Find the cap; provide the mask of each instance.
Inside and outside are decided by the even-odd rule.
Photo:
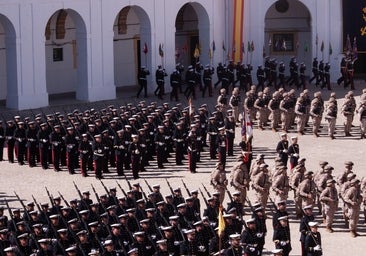
[[[255,218],[251,218],[247,220],[246,221],[247,224],[254,223],[255,223]]]
[[[288,220],[288,216],[282,216],[278,218],[279,221],[284,220]]]
[[[137,236],[142,236],[146,233],[143,231],[139,231],[137,232],[136,232],[132,235]]]
[[[314,207],[311,205],[306,205],[308,206],[304,206],[303,209],[304,210],[312,209]]]
[[[105,240],[103,244],[103,246],[106,246],[114,244],[112,243],[114,242],[110,239],[106,240]]]
[[[86,230],[82,230],[77,233],[76,234],[77,236],[84,235],[88,233]]]
[[[318,222],[310,222],[308,223],[309,227],[319,226],[317,225],[319,225]]]
[[[240,234],[236,233],[234,234],[232,234],[228,237],[231,239],[240,239],[241,238]]]
[[[344,164],[347,166],[352,166],[355,164],[351,161],[346,161]]]
[[[195,229],[188,229],[190,230],[187,230],[183,233],[187,234],[190,234],[195,233]]]

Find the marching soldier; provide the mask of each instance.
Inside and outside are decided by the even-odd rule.
[[[361,139],[366,138],[366,99],[364,99],[361,103],[357,111],[359,113],[360,119],[360,130],[361,134],[360,137]]]
[[[219,84],[223,81],[222,80],[224,69],[224,67],[221,62],[220,62],[216,68],[216,72],[218,81],[214,84],[214,88],[216,88],[218,84]]]
[[[337,116],[337,110],[338,110],[336,102],[334,98],[332,98],[330,99],[325,112],[325,120],[329,121],[328,122],[328,136],[332,139],[336,138],[334,136]]]
[[[276,149],[276,150],[279,155],[278,155],[282,162],[284,166],[287,166],[288,158],[288,153],[289,143],[287,138],[287,134],[286,133],[282,133],[280,137],[281,137],[281,139],[278,143]]]
[[[324,64],[323,60],[321,60],[318,67],[318,84],[321,84],[321,89],[323,89],[325,87],[324,82]]]
[[[144,91],[144,96],[146,99],[147,95],[147,75],[151,75],[150,74],[149,70],[146,69],[146,67],[142,66],[139,71],[138,74],[138,80],[140,87],[140,88],[137,94],[137,97],[138,99],[142,91]]]
[[[119,176],[123,176],[124,174],[124,170],[123,165],[125,161],[125,158],[127,149],[125,146],[125,142],[123,137],[124,129],[123,131],[122,129],[117,131],[117,135],[115,139],[114,140],[114,147],[115,151],[116,163],[117,175]]]
[[[322,251],[322,247],[321,234],[317,231],[318,229],[318,223],[316,222],[309,222],[308,224],[310,228],[310,232],[307,235],[305,239],[305,246],[304,244],[306,255],[309,256],[319,256],[323,255]]]
[[[360,213],[360,206],[362,202],[362,199],[360,187],[360,180],[356,179],[355,179],[350,182],[351,187],[346,191],[343,198],[345,203],[346,204],[348,209],[347,211],[347,215],[349,219],[349,225],[350,233],[352,237],[355,237],[359,235],[356,231]]]
[[[198,153],[199,148],[198,147],[196,130],[196,126],[195,124],[191,124],[191,129],[189,133],[187,138],[188,152],[188,159],[189,165],[188,163],[188,168],[191,173],[196,173]]]
[[[345,57],[343,57],[340,64],[340,70],[341,76],[342,77],[338,78],[337,83],[339,85],[343,82],[344,84],[345,89],[347,85],[347,79],[348,75],[347,70],[347,61]]]
[[[328,63],[327,62],[324,68],[324,80],[328,90],[331,90],[330,74],[330,64]]]
[[[281,61],[279,64],[279,76],[278,74],[279,82],[278,87],[281,88],[285,89],[286,83],[285,76],[285,72],[286,68],[284,63]]]
[[[297,118],[297,131],[299,135],[303,135],[304,134],[305,124],[306,126],[307,113],[305,99],[301,93],[297,100],[295,106],[295,114]]]
[[[320,127],[322,116],[324,109],[324,104],[321,96],[321,92],[317,92],[315,93],[314,94],[314,98],[311,103],[310,115],[312,116],[313,122],[313,133],[315,137],[319,137],[318,132]]]
[[[223,164],[219,162],[219,163],[216,164],[216,169],[212,171],[211,176],[211,183],[216,191],[220,193],[219,202],[221,206],[224,200],[225,194],[225,193],[228,182],[226,176],[225,168],[224,168]]]
[[[347,93],[345,97],[346,98],[341,108],[341,110],[346,119],[344,125],[345,136],[352,136],[350,132],[352,127],[352,122],[354,117],[354,113],[356,108],[355,102],[353,96],[353,91],[352,93],[351,91]]]
[[[283,98],[280,103],[279,108],[281,112],[282,131],[287,132],[291,125],[291,113],[293,110],[291,107],[290,98],[287,92],[282,95],[283,97]]]
[[[302,256],[306,256],[308,255],[306,250],[305,243],[307,236],[310,232],[311,230],[309,224],[309,223],[314,222],[315,217],[314,217],[312,209],[312,205],[308,205],[302,208],[303,210],[304,215],[301,219],[299,228],[300,234],[300,239],[302,254]]]
[[[75,160],[77,157],[78,141],[76,140],[73,127],[68,127],[67,130],[67,134],[65,137],[65,141],[67,153],[67,167],[70,175],[75,173],[76,164],[75,166]]]
[[[156,71],[155,75],[157,86],[157,87],[154,93],[159,99],[163,99],[163,95],[165,94],[165,87],[164,89],[165,83],[165,78],[167,75],[167,74],[161,65],[159,65],[157,70]]]
[[[337,190],[335,186],[336,181],[332,179],[328,179],[326,182],[327,186],[322,192],[320,195],[319,199],[323,204],[324,213],[325,217],[326,230],[331,233],[333,232],[333,231],[332,227],[335,213],[337,211],[338,205],[338,194]]]
[[[262,90],[264,90],[265,82],[265,72],[262,66],[263,65],[259,65],[257,69],[257,70],[256,74],[258,83],[257,87],[259,90],[260,86]]]
[[[355,90],[354,83],[354,62],[355,61],[352,60],[348,61],[347,66],[347,74],[348,80],[346,84],[345,83],[345,87],[348,87],[348,85],[351,85],[351,90]]]
[[[313,205],[315,201],[316,195],[316,185],[313,180],[313,172],[311,171],[307,171],[304,175],[304,179],[299,185],[297,189],[297,193],[302,199],[302,206],[304,207],[308,205]]]
[[[102,179],[102,171],[104,163],[104,156],[105,152],[103,143],[102,142],[102,138],[101,134],[98,134],[94,136],[95,141],[93,142],[92,149],[93,153],[94,171],[95,175],[97,179]]]
[[[35,122],[32,121],[28,123],[28,128],[26,132],[27,144],[26,142],[27,152],[27,158],[29,166],[30,167],[35,167],[36,165],[37,146],[38,142],[37,137],[37,132],[38,132],[35,126]]]
[[[294,170],[292,169],[295,168],[298,163],[299,159],[299,152],[298,137],[296,136],[292,136],[294,137],[291,137],[292,144],[288,148],[288,154],[290,157],[290,170]]]
[[[288,216],[283,216],[278,218],[278,219],[280,225],[274,230],[273,239],[276,249],[282,249],[282,255],[284,256],[288,256],[290,252],[292,249],[291,244],[291,240],[290,229],[288,223]]]
[[[272,130],[276,132],[279,125],[280,119],[280,108],[279,110],[280,102],[280,95],[277,91],[273,93],[273,96],[268,105],[268,109],[271,111],[272,121],[271,125],[272,129]]]
[[[259,242],[259,238],[257,236],[257,230],[255,222],[255,218],[251,218],[246,221],[247,226],[243,231],[241,235],[241,241],[242,245],[244,248],[245,255],[251,256],[255,256],[260,255],[259,246],[258,247]]]
[[[244,205],[246,199],[247,191],[249,188],[249,184],[250,180],[249,173],[246,163],[243,161],[243,157],[241,155],[238,159],[239,163],[233,168],[230,175],[231,179],[230,184],[234,187],[236,191],[240,192],[240,194],[239,198],[240,198],[239,202]],[[242,209],[237,209],[240,210]]]
[[[181,74],[175,69],[171,75],[170,76],[170,84],[172,88],[172,90],[170,94],[170,101],[172,101],[174,97],[177,102],[179,100],[178,93],[179,88],[181,88]]]
[[[24,165],[26,150],[26,131],[24,126],[24,122],[19,122],[17,123],[18,127],[15,130],[14,135],[15,143],[15,147],[17,155],[18,164],[20,165]]]
[[[141,146],[139,142],[139,135],[135,134],[132,134],[132,142],[129,146],[128,151],[130,153],[131,159],[131,168],[134,179],[138,179],[139,177],[139,173],[141,170],[141,150],[142,152]]]
[[[279,170],[278,168],[277,175],[273,178],[272,185],[272,189],[275,193],[275,203],[281,202],[282,201],[286,201],[288,197],[289,187],[289,179],[286,172],[286,168],[280,168]]]
[[[299,68],[300,74],[300,84],[298,85],[298,89],[301,88],[302,85],[303,89],[304,90],[305,90],[307,85],[306,82],[306,77],[305,73],[306,69],[306,65],[302,62],[300,65],[300,70]]]
[[[50,144],[50,132],[48,128],[47,123],[43,123],[41,124],[40,125],[40,129],[37,134],[37,139],[39,143],[39,152],[41,165],[44,170],[48,169],[48,164]]]
[[[222,163],[225,168],[226,163],[227,145],[227,137],[224,125],[223,127],[218,128],[219,132],[219,133],[216,140],[218,156],[218,162]]]
[[[316,82],[316,86],[320,85],[319,84],[319,80],[318,76],[319,76],[318,66],[318,62],[317,58],[314,58],[312,64],[312,70],[313,76],[309,81],[310,85],[313,80],[317,81]]]
[[[82,134],[82,138],[79,144],[79,149],[78,147],[79,152],[80,162],[81,173],[83,177],[84,177],[88,176],[87,172],[89,169],[89,171],[93,170],[93,158],[92,154],[93,154],[92,148],[92,144],[88,139],[88,134],[84,133],[86,134]]]
[[[261,203],[261,204],[264,208],[266,207],[269,194],[269,189],[271,185],[270,178],[268,174],[268,165],[266,164],[261,164],[260,167],[260,173],[255,176],[252,185],[253,189],[256,191],[256,195],[257,201]]]
[[[207,64],[203,72],[203,81],[204,85],[202,89],[202,98],[206,97],[205,96],[205,93],[208,88],[209,97],[211,97],[213,96],[212,83],[212,76],[214,73],[214,68]]]
[[[254,109],[255,107],[258,114],[258,127],[260,130],[264,130],[264,127],[267,121],[267,107],[265,99],[263,95],[263,92],[258,92],[257,98],[254,103]]]
[[[52,161],[54,166],[54,170],[57,172],[62,170],[60,168],[61,148],[63,143],[62,134],[60,129],[61,129],[60,125],[56,125],[54,126],[54,130],[50,135],[50,142],[52,146]]]

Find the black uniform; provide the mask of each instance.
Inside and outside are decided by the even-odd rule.
[[[146,99],[147,95],[147,80],[146,76],[151,74],[150,73],[149,70],[148,70],[143,67],[141,67],[138,73],[138,80],[140,87],[140,88],[137,94],[137,98],[139,97],[141,92],[144,90],[144,96]]]

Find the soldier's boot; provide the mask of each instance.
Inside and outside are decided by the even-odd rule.
[[[355,236],[356,238],[358,234],[353,230],[351,230],[350,233],[351,237],[355,238]]]
[[[332,233],[335,231],[329,226],[327,226],[326,229],[327,232]]]

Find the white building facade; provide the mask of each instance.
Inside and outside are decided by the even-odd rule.
[[[193,1],[175,0],[13,0],[0,0],[0,99],[8,108],[23,109],[42,107],[49,105],[49,95],[72,93],[76,99],[84,101],[96,101],[116,98],[116,89],[137,84],[137,71],[140,66],[146,66],[152,74],[149,78],[148,88],[151,93],[155,88],[154,73],[158,65],[163,65],[168,73],[172,72],[176,63],[181,62],[186,67],[195,61],[193,54],[195,47],[200,49],[200,60],[202,64],[215,64],[228,60],[221,44],[232,45],[233,30],[232,32],[234,0],[199,0]],[[341,1],[317,0],[289,0],[288,10],[284,13],[279,13],[275,7],[276,0],[240,0],[244,2],[243,21],[243,42],[253,41],[256,47],[252,54],[250,61],[254,67],[263,63],[263,49],[271,56],[268,44],[270,36],[281,32],[293,34],[299,42],[309,44],[309,51],[305,53],[299,48],[292,53],[278,54],[277,58],[286,61],[293,54],[306,63],[310,73],[312,57],[322,58],[320,51],[316,52],[315,39],[317,34],[320,42],[326,42],[323,54],[328,52],[328,42],[332,42],[333,54],[329,57],[326,53],[324,59],[330,61],[333,71],[337,73],[342,49]],[[216,51],[212,51],[212,42],[216,42]],[[244,54],[243,62],[247,61]]]

